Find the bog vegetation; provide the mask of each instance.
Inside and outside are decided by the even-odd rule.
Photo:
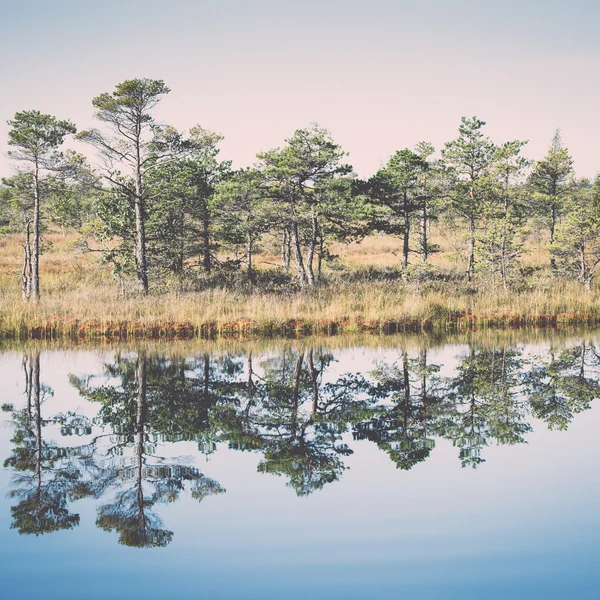
[[[14,176],[3,179],[0,188],[0,225],[2,234],[0,329],[7,335],[79,333],[123,334],[210,333],[217,331],[263,331],[418,328],[462,324],[546,324],[598,321],[595,278],[600,262],[600,177],[593,181],[576,177],[572,159],[557,130],[545,156],[533,162],[524,156],[525,140],[493,141],[486,135],[484,120],[462,117],[456,137],[437,150],[427,142],[399,150],[367,181],[356,177],[343,149],[317,123],[296,131],[280,147],[259,152],[255,165],[237,170],[218,157],[221,136],[197,125],[183,133],[154,119],[153,110],[169,89],[161,80],[133,79],[91,100],[98,129],[77,132],[74,123],[35,111],[18,112],[9,123],[10,158],[14,159]],[[60,150],[66,137],[71,135],[96,151],[92,161],[74,150]]]

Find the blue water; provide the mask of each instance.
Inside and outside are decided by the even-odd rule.
[[[563,342],[484,346],[453,343],[424,349],[387,340],[381,347],[329,349],[296,342],[251,352],[253,387],[248,388],[250,347],[206,356],[191,348],[174,357],[163,349],[53,351],[31,348],[0,355],[4,410],[0,446],[3,461],[24,448],[34,449],[27,459],[0,470],[0,577],[4,599],[238,598],[267,600],[273,598],[600,599],[600,449],[598,439],[600,428],[600,365],[593,337]],[[35,520],[37,486],[55,491],[54,503],[78,518],[63,528],[61,519]],[[139,481],[144,496],[143,516],[159,534],[143,532],[135,493]],[[40,383],[39,416],[34,398],[37,363]],[[192,497],[192,486],[204,486],[201,501]],[[24,497],[30,500],[22,508],[18,521],[13,510]],[[461,457],[464,446],[477,447]]]

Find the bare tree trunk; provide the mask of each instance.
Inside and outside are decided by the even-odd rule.
[[[474,254],[475,250],[475,219],[474,215],[471,215],[469,221],[469,254],[467,272],[467,278],[470,283],[472,281],[473,277],[475,258]]]
[[[407,197],[407,193],[405,189],[404,194],[404,204],[403,208],[404,218],[403,245],[403,254],[402,271],[405,273],[408,266],[409,256],[410,225],[409,213],[408,208]]]
[[[556,205],[553,201],[552,207],[550,227],[550,242],[549,244],[551,253],[554,245],[555,235],[555,229],[557,217]],[[550,262],[552,272],[556,272],[557,266],[556,259],[552,253]]]
[[[248,232],[246,242],[246,260],[248,276],[249,279],[252,283],[254,280],[254,275],[252,262],[253,246],[253,242],[252,235]]]
[[[322,267],[324,248],[324,242],[323,237],[321,234],[319,242],[318,259],[317,280],[319,281],[321,280],[322,272]]]
[[[424,198],[423,203],[421,222],[421,258],[423,263],[427,262],[428,258],[428,233],[427,229],[428,221],[427,202]]]
[[[209,219],[206,214],[202,222],[202,261],[203,267],[207,274],[210,274],[212,269],[210,246],[210,226]]]
[[[313,212],[311,220],[312,228],[310,241],[307,253],[307,266],[308,282],[311,286],[315,284],[315,278],[314,273],[313,266],[315,251],[319,234],[319,231],[317,215]]]
[[[591,292],[591,282],[593,275],[593,273],[588,267],[585,256],[585,245],[581,243],[580,250],[580,275],[586,292]]]
[[[291,238],[289,230],[286,227],[283,231],[281,249],[281,258],[282,266],[285,272],[289,273],[290,268],[291,256]]]
[[[501,275],[504,289],[508,290],[507,277],[507,230],[508,208],[508,190],[507,188],[504,198],[504,210],[502,230],[501,251]],[[507,172],[506,181],[506,186],[508,189],[509,182]]]
[[[182,274],[184,269],[185,243],[185,217],[182,213],[179,216],[179,224],[180,230],[178,250],[176,259],[177,263],[176,266],[176,270],[178,274]]]
[[[31,264],[32,262],[31,239],[31,219],[27,218],[25,222],[25,239],[23,247],[24,249],[24,259],[21,277],[22,281],[22,287],[23,297],[27,302],[31,296],[32,288],[32,268]]]
[[[308,279],[305,267],[300,243],[299,236],[298,224],[295,222],[292,227],[292,239],[293,243],[294,255],[298,276],[300,280],[302,286],[306,286],[308,283]]]
[[[34,301],[38,301],[40,294],[39,267],[40,241],[40,199],[39,176],[39,166],[36,159],[34,171],[34,196],[33,219],[33,251],[31,257],[31,294]]]
[[[148,275],[145,228],[145,217],[143,188],[141,172],[141,159],[139,141],[136,147],[137,151],[137,158],[135,182],[135,209],[136,241],[135,252],[137,276],[139,289],[143,294],[147,294],[149,285],[148,282]]]

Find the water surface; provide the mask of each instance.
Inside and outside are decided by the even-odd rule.
[[[599,598],[600,484],[598,432],[600,428],[600,351],[594,332],[572,336],[460,338],[443,342],[416,338],[387,338],[356,346],[339,340],[207,347],[190,345],[58,350],[34,345],[5,351],[0,358],[3,387],[0,446],[4,467],[0,473],[0,575],[7,598],[84,598],[372,598]]]

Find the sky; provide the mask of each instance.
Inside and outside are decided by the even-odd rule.
[[[531,159],[542,158],[558,126],[572,155],[578,176],[593,177],[600,169],[600,119],[596,118],[600,99],[600,38],[597,34],[600,8],[599,0],[301,0],[0,0],[0,176],[10,175],[13,166],[7,156],[7,121],[19,110],[35,109],[71,120],[81,129],[94,125],[91,99],[126,79],[141,77],[163,79],[172,91],[156,108],[156,118],[184,130],[196,124],[222,134],[221,158],[232,160],[235,168],[253,164],[257,152],[282,145],[295,130],[316,122],[327,128],[346,151],[359,176],[368,178],[397,150],[425,140],[439,148],[456,135],[461,116],[477,116],[487,122],[486,131],[498,144],[513,139],[529,140],[524,153]],[[85,148],[72,141],[70,147]]]

